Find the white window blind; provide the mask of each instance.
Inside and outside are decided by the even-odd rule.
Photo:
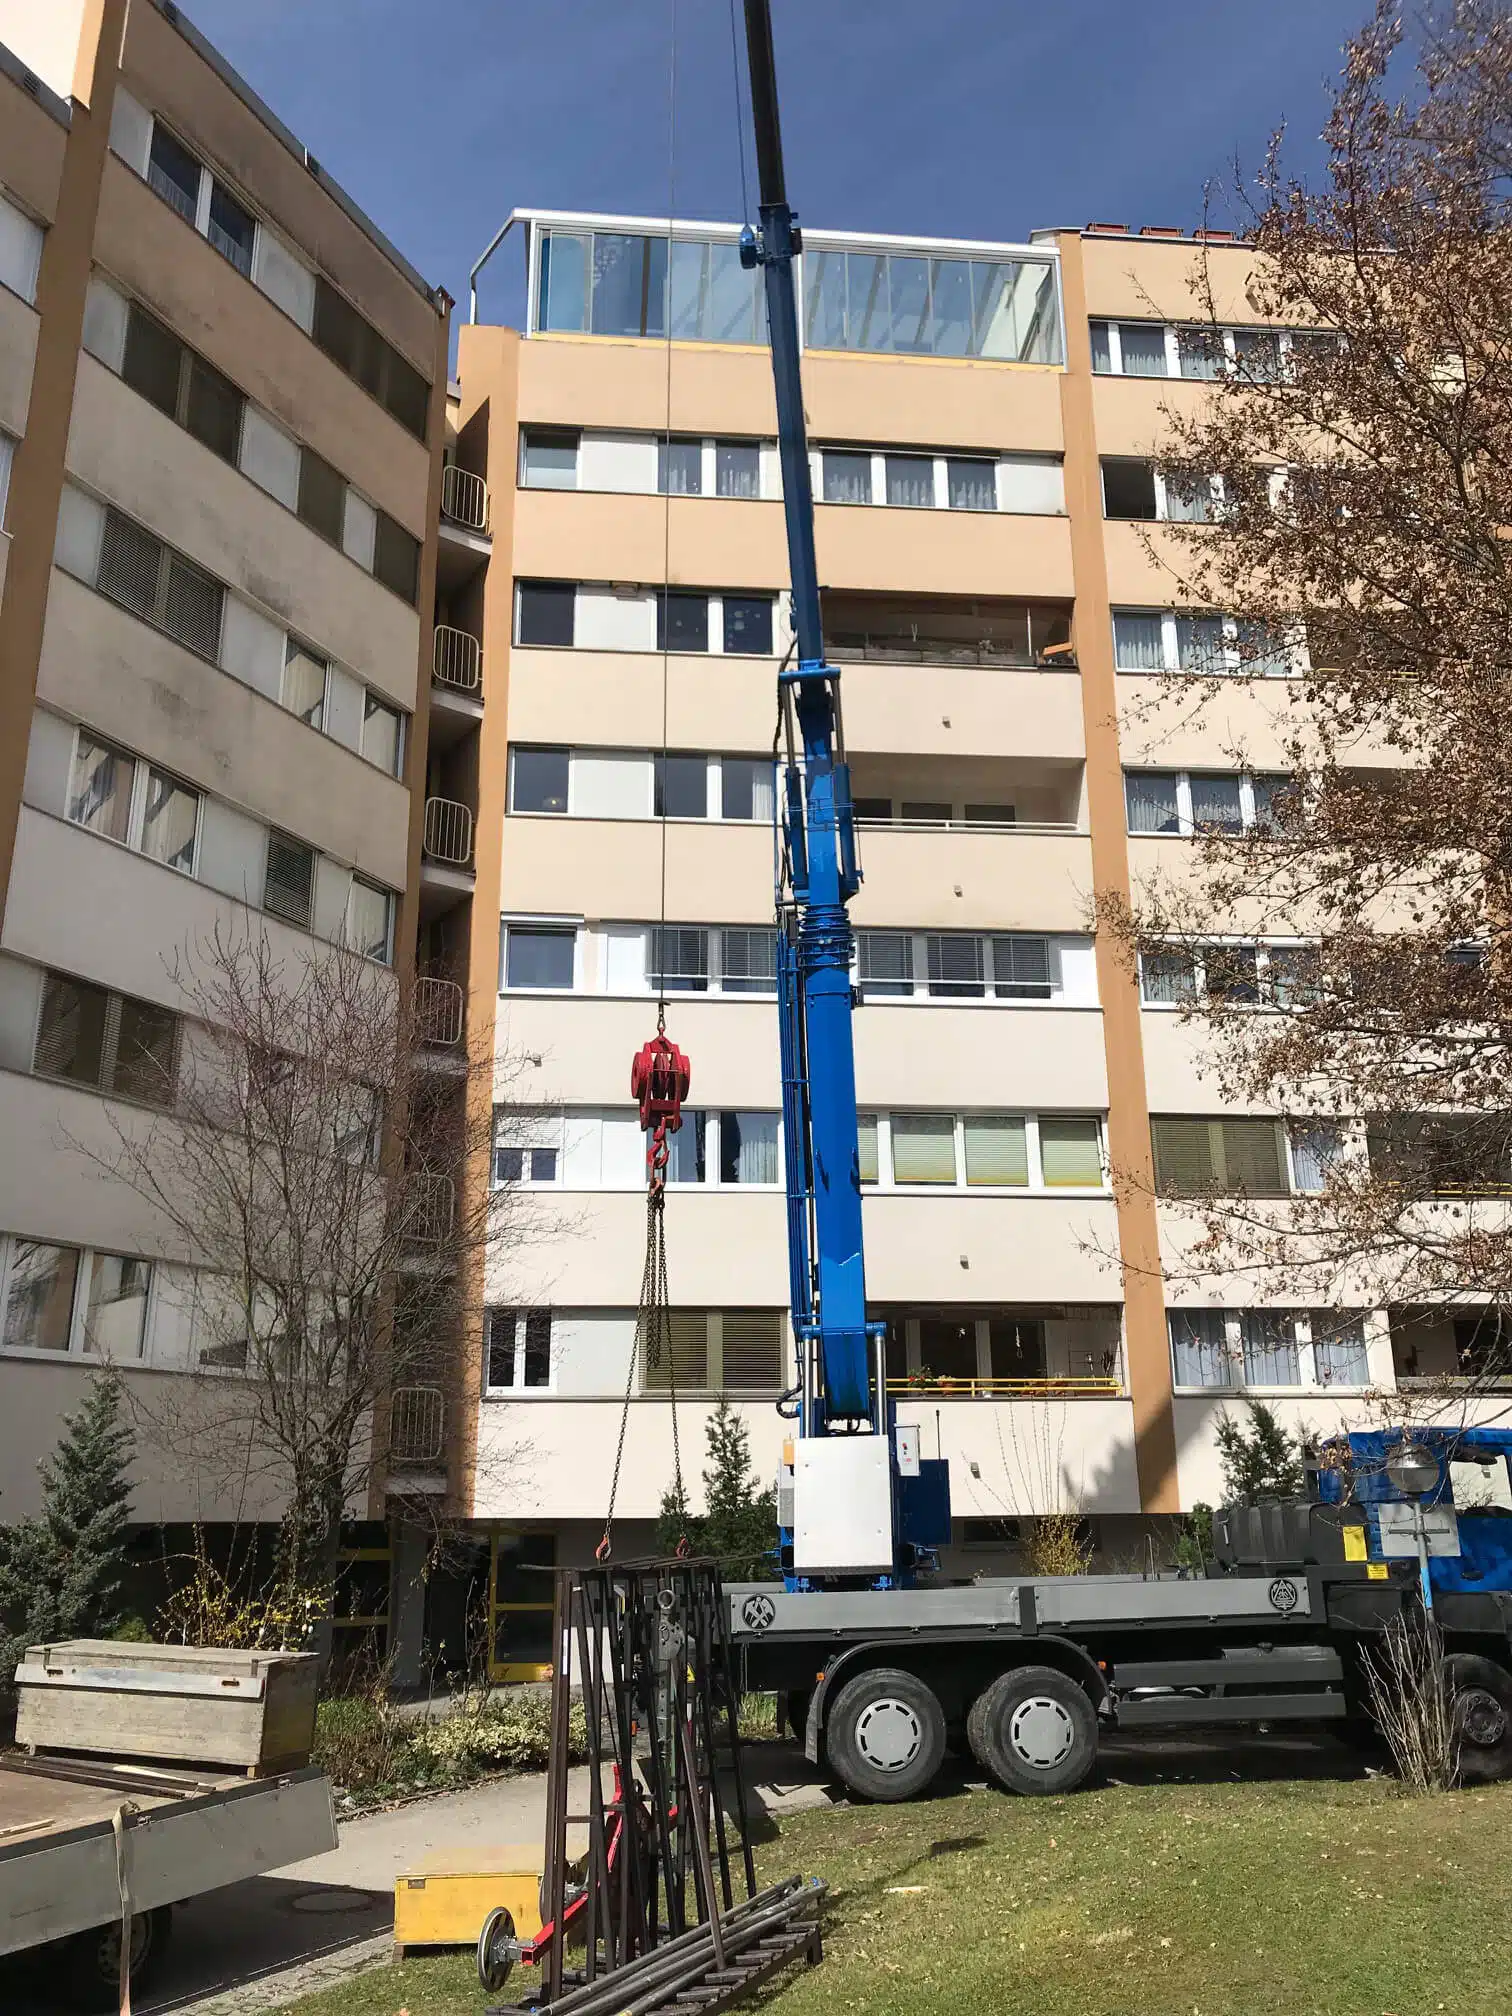
[[[299,444],[257,407],[249,404],[244,411],[239,461],[243,473],[293,511],[298,507],[300,452]]]
[[[261,291],[309,334],[313,326],[315,293],[315,275],[263,224],[258,230],[252,278]]]
[[[946,1114],[895,1114],[892,1120],[893,1174],[896,1183],[952,1184],[956,1181],[955,1128],[953,1116]]]
[[[603,983],[605,991],[611,993],[643,993],[647,985],[647,929],[642,926],[612,926],[605,929],[602,939]]]
[[[34,303],[44,236],[43,228],[4,197],[0,195],[0,283],[29,303]]]
[[[608,587],[579,586],[576,597],[574,643],[580,648],[653,651],[657,648],[656,599],[650,592],[617,593]]]
[[[575,816],[606,818],[644,818],[651,810],[651,765],[648,757],[638,753],[603,753],[575,752],[572,765],[572,806]]]
[[[151,136],[151,115],[141,103],[118,83],[113,100],[110,135],[110,145],[113,151],[139,175],[146,176]]]
[[[1104,1181],[1100,1149],[1100,1130],[1098,1120],[1089,1118],[1042,1118],[1039,1125],[1042,1177],[1045,1187],[1101,1187]]]
[[[345,497],[342,544],[347,555],[368,572],[373,569],[377,518],[375,507],[348,486]]]
[[[998,507],[1010,513],[1052,515],[1064,513],[1064,488],[1062,464],[1058,458],[1046,456],[1016,456],[1001,458],[998,465]]]
[[[857,1113],[858,1137],[859,1179],[864,1184],[876,1184],[879,1179],[878,1137],[878,1116],[874,1113]]]
[[[966,1180],[968,1186],[1027,1187],[1029,1179],[1026,1124],[1022,1118],[1007,1116],[968,1116],[964,1120]]]
[[[98,272],[91,275],[86,301],[81,344],[93,356],[113,371],[120,373],[124,359],[129,305],[124,296]]]

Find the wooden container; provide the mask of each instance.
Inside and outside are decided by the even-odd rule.
[[[133,1642],[77,1640],[30,1647],[16,1674],[18,1705],[16,1740],[37,1750],[93,1753],[242,1768],[253,1776],[307,1764],[314,1735],[317,1660],[313,1654],[177,1647]]]

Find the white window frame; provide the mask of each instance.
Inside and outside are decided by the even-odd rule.
[[[1110,1190],[1106,1114],[1052,1111],[1044,1113],[976,1108],[948,1114],[941,1108],[897,1109],[906,1118],[918,1113],[952,1118],[954,1125],[955,1182],[951,1183],[898,1183],[893,1176],[893,1110],[867,1107],[863,1110],[876,1115],[878,1182],[864,1184],[865,1192],[913,1197],[935,1196],[1087,1198],[1107,1196]],[[1024,1122],[1028,1179],[1025,1185],[966,1183],[965,1124],[967,1117],[1018,1120]],[[1096,1124],[1102,1180],[1098,1186],[1044,1185],[1040,1136],[1041,1119],[1092,1121]]]
[[[372,878],[353,871],[343,921],[343,941],[345,948],[373,960],[375,964],[391,967],[393,962],[395,925],[397,904],[395,892]],[[382,959],[376,959],[353,942],[351,936],[351,912],[353,897],[359,888],[384,898],[386,906],[385,929],[385,949]],[[319,857],[317,852],[317,874]]]
[[[655,759],[662,751],[567,747],[568,769],[567,807],[565,813],[518,811],[514,804],[514,763],[517,749],[560,749],[560,744],[526,742],[511,745],[508,787],[508,816],[558,820],[564,818],[590,818],[616,823],[661,822],[655,811]],[[636,758],[644,766],[646,786],[643,812],[608,814],[583,808],[579,801],[579,761],[583,758],[599,758],[613,756]],[[730,753],[670,750],[672,756],[702,757],[705,764],[705,813],[668,815],[668,824],[693,825],[728,824],[735,827],[769,829],[771,815],[761,814],[746,818],[726,817],[723,812],[723,762],[770,761],[762,754],[751,757]]]
[[[733,1393],[754,1398],[765,1398],[774,1391],[779,1392],[792,1375],[793,1363],[789,1326],[785,1309],[747,1305],[742,1314],[754,1309],[774,1316],[777,1332],[777,1371],[775,1388],[727,1388],[724,1379],[723,1346],[723,1327],[726,1311],[719,1309],[688,1310],[674,1312],[681,1314],[702,1314],[705,1319],[705,1379],[678,1391],[703,1396]],[[669,1398],[669,1389],[648,1384],[640,1354],[637,1350],[635,1372],[637,1393],[646,1399],[661,1400]]]
[[[1161,327],[1164,334],[1167,378],[1180,378],[1179,334],[1182,329],[1207,331],[1207,324],[1190,322],[1156,324],[1148,318],[1092,315],[1088,322],[1102,324],[1108,331],[1109,369],[1093,375],[1151,377],[1158,378],[1159,374],[1125,374],[1122,355],[1122,327],[1125,323],[1144,328]],[[1290,356],[1293,336],[1335,333],[1325,330],[1297,330],[1262,324],[1225,325],[1218,331],[1228,372],[1237,375],[1236,334],[1264,333],[1276,337],[1283,370]],[[1192,383],[1210,382],[1193,378]]]
[[[1361,1324],[1367,1361],[1367,1377],[1362,1385],[1346,1385],[1336,1381],[1318,1381],[1310,1310],[1286,1307],[1284,1312],[1292,1317],[1298,1362],[1297,1384],[1251,1384],[1245,1379],[1242,1316],[1259,1310],[1265,1305],[1245,1305],[1241,1307],[1225,1307],[1220,1311],[1174,1308],[1168,1311],[1168,1355],[1175,1383],[1175,1341],[1171,1333],[1171,1320],[1186,1314],[1221,1314],[1224,1321],[1224,1363],[1228,1376],[1224,1382],[1199,1385],[1174,1383],[1175,1392],[1184,1395],[1251,1393],[1258,1396],[1324,1392],[1353,1396],[1370,1390],[1368,1359],[1370,1339],[1367,1310],[1338,1311]]]
[[[57,1351],[0,1344],[0,1356],[40,1363],[82,1363],[92,1365],[115,1362],[124,1369],[150,1364],[150,1347],[162,1269],[158,1261],[135,1254],[120,1254],[112,1249],[80,1246],[69,1240],[0,1233],[0,1338],[3,1334],[17,1242],[44,1244],[75,1253],[77,1258],[66,1351]],[[132,1259],[148,1267],[148,1291],[143,1315],[141,1351],[136,1357],[112,1361],[85,1349],[84,1338],[92,1270],[97,1257]]]
[[[15,290],[17,297],[29,306],[35,306],[36,293],[47,227],[18,202],[7,188],[0,186],[0,203],[20,221],[25,242],[30,250],[24,274],[26,285],[21,290]]]
[[[1012,929],[998,931],[908,930],[898,927],[878,926],[861,928],[879,935],[903,936],[912,939],[912,992],[865,994],[867,1008],[923,1003],[945,1008],[1052,1009],[1060,1004],[1064,995],[1060,934]],[[994,939],[1038,939],[1046,944],[1050,991],[1048,999],[996,994]],[[983,995],[931,993],[928,966],[928,940],[932,937],[976,938],[982,946]],[[859,931],[853,948],[851,974],[853,988],[861,989]],[[1015,984],[1005,977],[1004,984]]]
[[[254,228],[248,272],[242,275],[251,285],[258,268],[259,242],[265,228],[262,219],[243,191],[208,161],[200,147],[184,138],[172,124],[153,113],[150,117],[147,152],[147,161],[150,167],[152,141],[159,126],[198,164],[200,173],[195,215],[191,228],[209,244],[210,211],[214,186],[218,180],[229,197],[251,217]],[[241,272],[241,268],[212,244],[212,248],[236,271]],[[168,207],[181,215],[170,202]]]
[[[1115,668],[1121,677],[1158,677],[1165,673],[1183,672],[1185,676],[1199,676],[1196,668],[1184,668],[1180,665],[1178,624],[1185,617],[1218,616],[1223,626],[1223,664],[1212,668],[1211,676],[1238,676],[1273,679],[1294,676],[1306,666],[1305,645],[1300,624],[1283,647],[1291,660],[1289,670],[1260,673],[1245,670],[1239,638],[1241,622],[1234,615],[1213,610],[1160,608],[1119,605],[1112,610]],[[1159,618],[1162,628],[1162,664],[1158,667],[1125,667],[1117,662],[1117,625],[1119,617]]]
[[[408,741],[409,715],[384,693],[375,688],[362,687],[363,718],[358,725],[358,743],[356,753],[366,762],[381,773],[403,779]],[[362,747],[368,717],[367,708],[370,698],[377,706],[395,717],[397,724],[395,740],[395,767],[391,771],[366,754]]]
[[[495,1107],[490,1145],[489,1190],[564,1189],[565,1132],[568,1109],[538,1114],[517,1113],[503,1105]],[[537,1150],[554,1152],[556,1173],[550,1178],[536,1178],[527,1160],[518,1179],[504,1179],[497,1175],[497,1157],[501,1149],[520,1151],[527,1159]],[[517,1137],[500,1141],[498,1137],[501,1119],[506,1114]]]
[[[187,879],[198,879],[206,793],[163,766],[106,736],[98,735],[83,725],[74,726],[66,791],[71,799],[82,741],[100,742],[130,759],[134,766],[125,840],[117,840],[70,817],[65,800],[64,821],[93,838],[133,853]],[[184,791],[192,794],[196,801],[195,826],[190,867],[178,869],[143,852],[147,798],[151,774],[155,769]]]
[[[1316,942],[1307,939],[1258,940],[1241,936],[1227,937],[1214,936],[1198,945],[1176,944],[1170,947],[1171,953],[1192,957],[1194,972],[1194,1002],[1200,1002],[1207,990],[1207,969],[1204,953],[1208,948],[1247,947],[1256,951],[1256,983],[1263,995],[1265,979],[1269,972],[1271,951],[1296,949]],[[1156,1012],[1178,1012],[1192,1003],[1151,1000],[1145,993],[1143,960],[1145,955],[1141,952],[1139,976],[1141,1009]],[[1251,1005],[1249,1012],[1268,1012],[1269,1004],[1262,1000]]]
[[[503,912],[501,918],[498,993],[523,999],[538,998],[560,998],[583,991],[585,929],[583,918],[559,915]],[[573,940],[573,979],[570,988],[510,987],[507,980],[507,936],[515,928],[526,930],[571,932]]]
[[[491,1303],[485,1307],[483,1345],[482,1390],[483,1398],[526,1399],[551,1399],[557,1392],[559,1354],[558,1349],[557,1311],[553,1305],[545,1308],[527,1308],[521,1305]],[[514,1351],[514,1383],[506,1386],[492,1385],[489,1376],[491,1357],[491,1318],[505,1310],[513,1311],[515,1326]],[[544,1384],[527,1386],[524,1382],[526,1347],[526,1322],[530,1315],[546,1315],[548,1326],[548,1381]]]
[[[1144,840],[1173,840],[1197,837],[1198,831],[1193,815],[1192,778],[1209,776],[1238,779],[1241,833],[1246,834],[1254,830],[1256,822],[1254,787],[1255,775],[1280,775],[1289,773],[1269,772],[1180,769],[1173,771],[1162,766],[1134,766],[1125,767],[1125,811],[1127,836]],[[1142,774],[1176,776],[1178,831],[1174,834],[1153,833],[1128,827],[1127,779]]]

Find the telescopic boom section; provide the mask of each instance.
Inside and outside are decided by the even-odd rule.
[[[799,1422],[805,1435],[821,1433],[829,1422],[869,1420],[879,1434],[888,1432],[885,1386],[876,1363],[880,1347],[867,1327],[850,975],[851,933],[846,907],[858,884],[848,771],[840,744],[838,676],[824,661],[810,468],[803,409],[793,257],[802,247],[786,195],[768,0],[744,0],[760,196],[760,232],[743,234],[741,259],[764,272],[797,648],[796,665],[780,674],[787,735],[783,798],[787,862],[779,884],[779,972],[792,1304],[804,1373]]]

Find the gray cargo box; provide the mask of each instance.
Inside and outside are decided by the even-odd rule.
[[[16,1674],[18,1705],[16,1741],[39,1749],[239,1767],[251,1773],[284,1771],[307,1764],[313,1739],[317,1662],[313,1654],[178,1647],[128,1642],[79,1640],[30,1647]]]

